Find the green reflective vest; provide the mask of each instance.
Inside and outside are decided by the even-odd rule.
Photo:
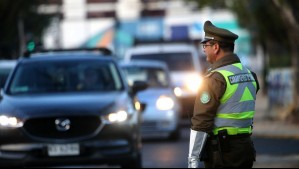
[[[215,127],[213,132],[216,136],[221,129],[227,129],[229,135],[243,134],[252,133],[252,128],[253,118],[255,111],[255,104],[256,96],[257,84],[251,72],[245,67],[241,63],[237,63],[217,68],[211,72],[218,72],[223,75],[226,81],[226,90],[224,94],[220,100],[220,105],[217,111],[215,122]]]

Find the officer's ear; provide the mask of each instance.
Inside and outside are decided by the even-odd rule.
[[[217,43],[216,43],[212,46],[214,49],[214,54],[218,54],[220,51],[220,45]]]

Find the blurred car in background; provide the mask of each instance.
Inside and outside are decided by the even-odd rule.
[[[0,167],[24,166],[51,166],[97,164],[119,165],[123,167],[141,167],[142,160],[141,156],[140,113],[134,105],[138,103],[133,94],[145,88],[146,84],[138,83],[129,88],[116,61],[104,52],[75,51],[55,51],[35,54],[28,57],[20,58],[1,94],[0,111]],[[93,87],[82,87],[86,76],[90,76],[90,71],[98,78]]]
[[[145,103],[146,105],[145,109],[142,113],[142,122],[141,131],[143,139],[152,138],[162,138],[160,137],[168,138],[171,140],[178,140],[180,137],[180,127],[179,125],[181,106],[173,92],[172,84],[170,82],[170,76],[168,68],[166,64],[162,62],[158,61],[148,61],[144,60],[142,61],[135,61],[121,62],[120,64],[123,71],[127,79],[129,85],[132,85],[134,81],[146,81],[148,85],[147,89],[138,93],[137,96],[141,103]]]
[[[175,95],[179,98],[182,108],[181,117],[187,117],[192,118],[194,104],[197,92],[202,82],[202,73],[204,68],[201,67],[198,52],[194,45],[185,43],[158,43],[156,44],[141,44],[131,48],[126,51],[124,59],[127,61],[132,60],[154,60],[161,61],[166,63],[170,71],[172,85],[174,86],[174,91]]]
[[[8,79],[9,74],[13,68],[14,68],[16,64],[16,60],[0,60],[0,89],[4,87],[7,77]]]

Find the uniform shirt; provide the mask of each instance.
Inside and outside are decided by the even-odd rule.
[[[226,82],[224,78],[220,73],[216,72],[211,73],[211,71],[224,66],[236,63],[240,63],[240,60],[236,54],[231,54],[224,57],[212,64],[204,79],[202,86],[197,95],[194,108],[193,116],[191,119],[192,124],[191,129],[208,133],[212,132],[214,128],[214,119],[216,115],[218,107],[219,107],[221,98],[225,92],[226,88]],[[259,85],[257,77],[255,73],[251,72],[256,80],[257,86],[257,92],[259,89]]]

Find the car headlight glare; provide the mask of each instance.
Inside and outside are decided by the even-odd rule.
[[[167,96],[160,96],[156,102],[156,105],[159,110],[169,110],[173,108],[174,107],[174,103],[173,99]]]
[[[198,91],[200,87],[202,82],[202,78],[199,76],[195,74],[191,74],[193,75],[188,76],[185,82],[186,88],[193,93],[197,93],[197,91]]]
[[[182,96],[182,89],[179,87],[175,87],[174,90],[174,92],[177,97]]]
[[[0,115],[0,126],[3,127],[13,127],[11,128],[18,127],[22,127],[23,125],[23,124],[20,120],[15,117],[6,116],[2,115],[1,117]]]
[[[115,113],[111,113],[106,116],[107,118],[105,119],[112,123],[119,122],[123,122],[127,120],[128,118],[128,113],[126,111],[120,110],[122,111],[119,111]]]

